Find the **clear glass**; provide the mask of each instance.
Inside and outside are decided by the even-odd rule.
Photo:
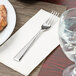
[[[76,63],[76,8],[71,8],[73,9],[70,9],[66,11],[61,15],[59,27],[59,35],[60,45],[65,55],[72,61]],[[65,69],[62,76],[76,76],[76,64],[72,65]]]

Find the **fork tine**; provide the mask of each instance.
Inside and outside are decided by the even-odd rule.
[[[49,24],[53,17],[56,12],[53,10],[53,13],[50,14],[52,14],[47,23],[49,26]]]
[[[52,22],[51,26],[55,24],[58,20],[57,17],[58,19],[59,14],[58,12],[55,16],[53,23]]]
[[[57,15],[58,18],[59,14],[59,12]]]
[[[54,11],[54,13],[53,13],[51,18],[50,19],[48,23],[48,25],[50,25],[55,17],[55,15],[58,13]]]
[[[54,12],[56,13],[53,13],[53,15],[52,20],[51,18],[49,24],[50,26],[54,25],[55,21],[56,23],[57,18],[59,15],[60,14],[55,11]]]
[[[52,16],[52,14],[46,22],[48,24],[50,19]],[[53,14],[55,12],[53,11],[50,13]]]

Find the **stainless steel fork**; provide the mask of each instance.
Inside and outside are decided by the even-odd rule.
[[[28,44],[24,46],[21,50],[14,58],[14,60],[19,61],[20,61],[25,54],[30,48],[31,46],[37,39],[44,31],[46,31],[57,22],[57,18],[59,15],[59,13],[55,11],[52,11],[51,14],[52,14],[48,20],[42,25],[40,31],[27,43]]]

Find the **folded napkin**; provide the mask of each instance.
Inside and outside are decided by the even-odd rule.
[[[39,38],[33,45],[25,55],[21,61],[19,62],[18,62],[13,59],[14,57],[30,40],[40,29],[42,24],[49,18],[51,14],[41,9],[36,15],[31,18],[28,22],[24,24],[24,26],[19,29],[9,40],[0,47],[0,62],[20,73],[26,76],[30,74],[39,63],[47,57],[59,44],[58,34],[58,30],[59,18],[58,19],[57,17],[58,21],[53,27],[52,26],[50,30],[43,33]]]

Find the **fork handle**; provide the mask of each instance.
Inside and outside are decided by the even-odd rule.
[[[14,58],[14,60],[19,61],[22,59],[25,54],[30,48],[33,43],[38,39],[36,38],[40,38],[39,37],[43,31],[44,30],[40,30],[28,43],[24,46],[21,50]]]

